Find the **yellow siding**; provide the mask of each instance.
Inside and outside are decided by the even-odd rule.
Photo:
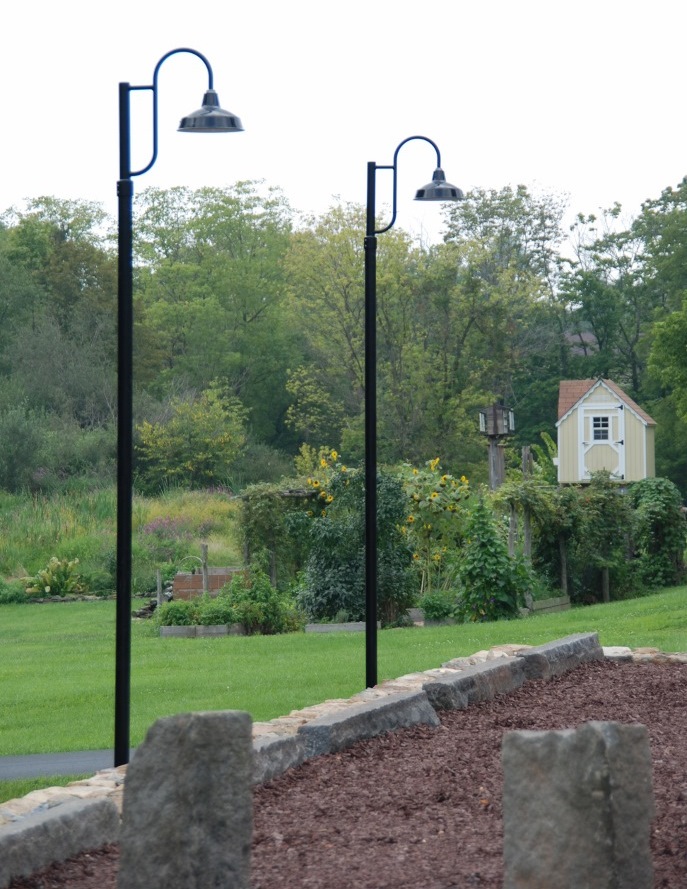
[[[636,481],[644,478],[644,449],[645,427],[636,416],[626,409],[625,414],[625,480],[630,481]]]
[[[589,394],[583,399],[582,403],[586,405],[596,403],[601,403],[618,402],[618,397],[611,393],[603,386],[598,386],[593,392]]]
[[[570,483],[579,481],[578,474],[578,460],[577,429],[578,417],[575,410],[570,416],[563,420],[558,428],[559,477],[560,483]]]
[[[587,454],[585,460],[586,469],[590,472],[597,472],[603,470],[614,472],[618,464],[618,455],[609,445],[603,444],[596,444]]]

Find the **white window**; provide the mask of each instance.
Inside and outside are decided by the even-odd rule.
[[[609,416],[595,416],[593,419],[593,441],[607,441],[609,438]]]

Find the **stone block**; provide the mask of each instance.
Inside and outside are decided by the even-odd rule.
[[[603,659],[604,655],[597,633],[583,633],[568,636],[550,643],[519,652],[516,656],[523,659],[525,667],[525,675],[528,680],[537,679],[548,679],[562,674],[586,662]]]
[[[447,673],[423,684],[423,689],[434,709],[464,709],[470,704],[482,701],[491,700],[499,694],[509,693],[522,686],[526,678],[523,662],[517,658],[505,659],[496,660],[467,666],[452,673]]]
[[[290,768],[296,767],[304,762],[306,758],[306,748],[304,736],[296,734],[286,734],[268,733],[253,739],[254,762],[253,783],[260,784],[270,780]]]
[[[129,764],[124,793],[118,885],[121,889],[244,889],[249,887],[250,848],[252,831],[252,802],[251,789],[254,767],[250,715],[239,710],[182,714],[158,720],[151,728]]]
[[[63,861],[86,850],[97,848],[105,844],[118,841],[120,824],[117,808],[114,803],[107,799],[93,800],[73,800],[30,815],[16,822],[3,826],[0,830],[0,889],[5,889],[14,877],[25,876],[56,861]]]
[[[650,849],[650,824],[654,811],[648,732],[644,726],[592,721],[576,729],[557,731],[520,731],[505,733],[502,744],[505,889],[651,889],[653,882]]]
[[[440,722],[424,691],[391,694],[372,701],[352,705],[344,710],[321,716],[302,725],[297,732],[304,738],[307,757],[334,752],[345,748],[360,740],[421,723],[438,727]]]

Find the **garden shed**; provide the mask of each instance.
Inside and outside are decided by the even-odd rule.
[[[655,476],[655,456],[654,451],[655,421],[615,383],[606,378],[560,381],[557,429],[558,447],[558,483],[584,483],[589,481],[593,472],[607,470],[615,480],[629,482]]]

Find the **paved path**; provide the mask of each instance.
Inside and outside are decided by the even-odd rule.
[[[8,780],[49,776],[86,774],[91,775],[100,770],[109,768],[114,765],[114,755],[113,750],[101,750],[99,751],[89,751],[0,757],[0,780]]]

